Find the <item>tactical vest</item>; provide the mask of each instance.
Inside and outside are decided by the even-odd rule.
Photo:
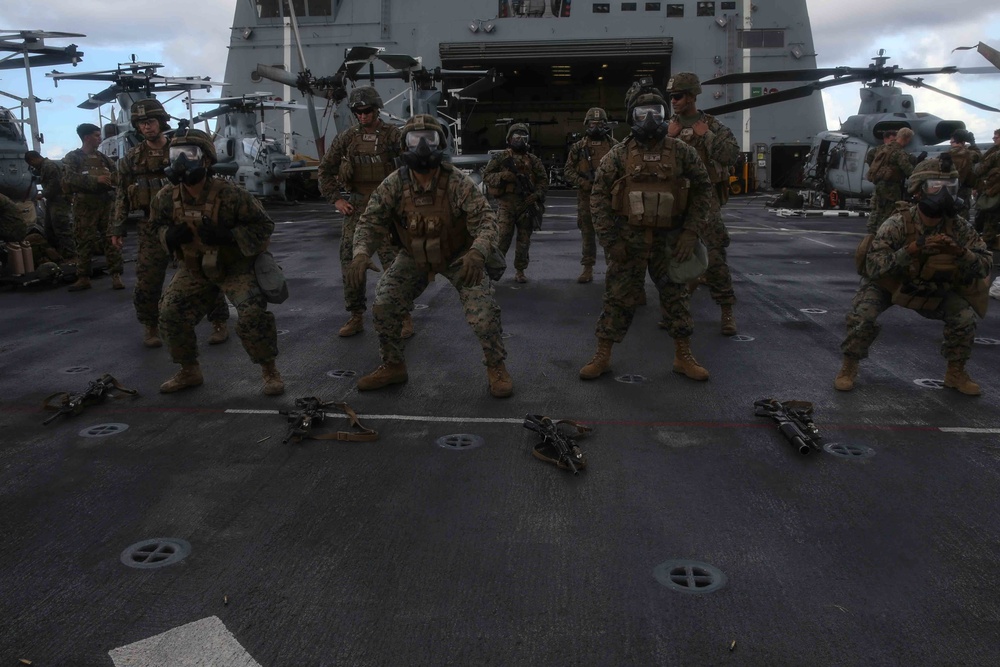
[[[988,278],[976,279],[967,284],[957,284],[958,266],[955,256],[943,253],[929,256],[918,255],[911,262],[905,275],[885,275],[878,278],[876,284],[892,293],[893,304],[923,312],[932,312],[938,309],[949,292],[953,292],[965,298],[980,317],[984,317],[988,303],[990,282]],[[904,248],[926,234],[924,226],[919,220],[916,207],[897,210],[905,225]],[[955,240],[954,220],[948,218],[940,232]]]
[[[1000,195],[1000,148],[994,146],[985,153],[982,159],[982,165],[979,178],[975,186],[979,193],[994,196]]]
[[[364,131],[359,127],[353,133],[346,152],[352,166],[351,175],[349,183],[353,191],[357,192],[367,199],[375,189],[395,168],[392,160],[389,156],[386,135],[386,128],[381,127],[370,133]]]
[[[680,139],[696,150],[709,175],[710,181],[715,184],[727,179],[729,173],[721,165],[710,157],[708,151],[709,146],[706,137],[711,128],[704,116],[703,116],[690,127],[684,127],[679,120],[672,120],[668,128],[668,134],[673,138]]]
[[[903,152],[902,148],[898,147],[898,144],[887,144],[877,149],[875,156],[865,178],[873,183],[878,184],[884,182],[901,182],[904,176],[900,169],[890,161],[890,156],[897,152]]]
[[[646,149],[637,142],[630,140],[626,143],[627,151],[624,163],[624,175],[614,183],[611,190],[612,208],[619,215],[626,217],[630,225],[649,228],[674,229],[682,226],[684,214],[687,209],[690,181],[680,175],[680,166],[677,161],[674,141],[667,139],[656,149]]]
[[[591,138],[586,138],[579,152],[580,159],[577,165],[578,173],[584,174],[588,174],[596,171],[600,164],[603,157],[609,153],[613,145],[610,138],[595,140]],[[592,183],[587,181],[582,188],[588,191],[592,189]],[[586,154],[588,150],[590,158],[588,161]]]
[[[511,151],[507,151],[507,155],[502,161],[501,174],[507,173],[526,178],[533,194],[537,186],[534,180],[532,162],[528,153],[518,153]],[[504,181],[498,188],[488,187],[489,194],[495,197],[499,197],[518,194],[518,187],[516,178]],[[508,160],[512,160],[515,170],[511,169]]]
[[[209,278],[215,280],[221,279],[224,274],[218,262],[219,247],[206,245],[200,239],[198,233],[200,227],[205,224],[218,225],[219,210],[221,202],[219,195],[225,186],[223,181],[212,178],[207,185],[208,191],[204,204],[190,204],[183,201],[182,186],[175,186],[172,193],[173,209],[173,224],[186,224],[194,234],[194,240],[181,246],[184,262],[187,269],[195,274],[202,273]]]
[[[403,187],[400,222],[397,223],[397,230],[404,249],[408,250],[420,269],[429,273],[439,273],[445,270],[457,256],[471,245],[473,239],[469,233],[463,217],[460,222],[454,222],[448,194],[448,185],[452,168],[450,164],[444,163],[441,167],[436,188],[430,192],[415,192],[407,167],[398,170]]]
[[[164,176],[164,171],[169,164],[169,143],[161,148],[152,148],[145,142],[140,145],[133,159],[133,182],[127,185],[128,201],[131,209],[141,209],[148,215],[150,205],[154,195],[163,187],[169,184],[169,180]]]
[[[96,179],[102,176],[113,176],[113,163],[104,155],[97,151],[88,155],[81,152],[83,158],[81,174],[97,180]],[[101,200],[106,200],[114,186],[100,186],[101,192],[77,192],[77,196],[92,197]]]

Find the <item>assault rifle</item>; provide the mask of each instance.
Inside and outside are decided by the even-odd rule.
[[[778,430],[800,454],[807,455],[813,450],[822,450],[822,438],[812,419],[813,409],[813,403],[805,401],[787,401],[781,402],[769,398],[755,401],[755,415],[772,418],[778,425]]]
[[[591,151],[588,146],[582,146],[582,154],[587,161],[589,166],[587,177],[590,183],[593,184],[596,179],[596,172]]]
[[[109,393],[115,391],[134,396],[138,394],[137,390],[128,389],[124,387],[110,374],[104,374],[99,378],[90,382],[88,388],[81,393],[73,394],[66,392],[58,392],[51,395],[43,401],[43,410],[55,410],[54,414],[41,423],[46,426],[61,416],[70,416],[80,414],[84,408],[103,402]],[[58,405],[50,403],[57,397],[61,397]],[[114,396],[115,399],[122,396]]]
[[[338,403],[331,401],[325,402],[315,397],[305,397],[295,399],[295,410],[279,410],[280,415],[286,416],[288,424],[286,434],[282,441],[283,445],[291,442],[296,443],[304,439],[354,441],[373,441],[377,439],[378,435],[376,431],[364,427],[360,422],[355,412],[345,403]],[[355,426],[361,431],[357,432],[349,432],[345,431],[315,435],[310,434],[313,426],[324,423],[328,414],[324,410],[329,407],[335,407],[344,412],[350,420],[351,426]]]
[[[580,469],[586,468],[587,464],[586,456],[580,449],[571,436],[560,430],[560,425],[568,425],[575,429],[578,436],[584,435],[592,431],[591,427],[585,426],[569,420],[559,420],[555,422],[547,416],[527,414],[524,419],[523,426],[541,435],[544,440],[534,447],[533,455],[541,460],[554,463],[561,468],[570,470],[574,475],[578,475]]]
[[[535,195],[535,189],[528,175],[519,172],[513,158],[508,157],[503,164],[509,171],[515,175],[515,194],[526,200],[527,198]],[[544,214],[544,204],[540,199],[536,199],[533,203],[527,205],[518,213],[527,215],[532,222],[533,229],[537,231],[541,229],[542,218]]]

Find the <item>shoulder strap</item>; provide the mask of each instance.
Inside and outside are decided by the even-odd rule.
[[[343,431],[314,435],[310,434],[306,436],[308,439],[317,440],[330,440],[360,442],[368,442],[377,440],[378,436],[376,431],[363,426],[360,422],[357,415],[353,409],[345,403],[339,403],[331,401],[321,403],[322,408],[331,407],[335,407],[344,413],[348,418],[350,422],[350,426],[359,429],[357,432]]]

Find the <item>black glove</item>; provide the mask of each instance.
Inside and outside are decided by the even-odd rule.
[[[236,241],[231,230],[225,227],[217,225],[203,225],[199,227],[198,233],[201,240],[204,244],[217,246],[224,245],[235,245]]]
[[[919,163],[926,159],[928,155],[927,151],[922,151],[921,153],[917,155],[916,159],[916,163]]]
[[[184,223],[179,225],[172,225],[168,227],[165,233],[165,240],[169,253],[173,255],[179,251],[181,246],[194,240],[194,235],[191,229]]]

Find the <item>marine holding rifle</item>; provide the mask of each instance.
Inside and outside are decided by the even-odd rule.
[[[568,183],[578,188],[578,227],[582,234],[582,262],[583,270],[577,280],[578,283],[590,283],[593,278],[593,267],[596,262],[596,238],[590,206],[590,199],[597,168],[603,158],[617,142],[611,135],[607,112],[603,109],[595,107],[588,110],[584,120],[585,136],[573,144],[569,149],[564,173]]]
[[[540,159],[529,151],[529,131],[527,125],[515,122],[509,127],[506,138],[508,148],[493,156],[481,173],[490,195],[496,198],[499,204],[499,249],[504,256],[509,249],[516,229],[517,236],[514,265],[516,282],[523,283],[528,282],[524,272],[528,268],[531,233],[540,228],[544,202],[548,185],[547,173]]]
[[[237,310],[236,332],[253,363],[261,365],[265,395],[278,395],[284,392],[284,383],[275,365],[278,352],[275,318],[269,311],[254,270],[258,256],[267,249],[274,224],[255,197],[234,182],[212,176],[211,167],[217,160],[214,144],[207,134],[198,130],[178,130],[170,142],[169,152],[170,164],[165,174],[172,184],[163,188],[154,196],[150,206],[150,224],[166,250],[182,262],[160,300],[159,317],[160,332],[174,362],[181,365],[181,370],[160,386],[161,393],[170,393],[204,384],[198,360],[195,327],[215,301],[220,288]]]

